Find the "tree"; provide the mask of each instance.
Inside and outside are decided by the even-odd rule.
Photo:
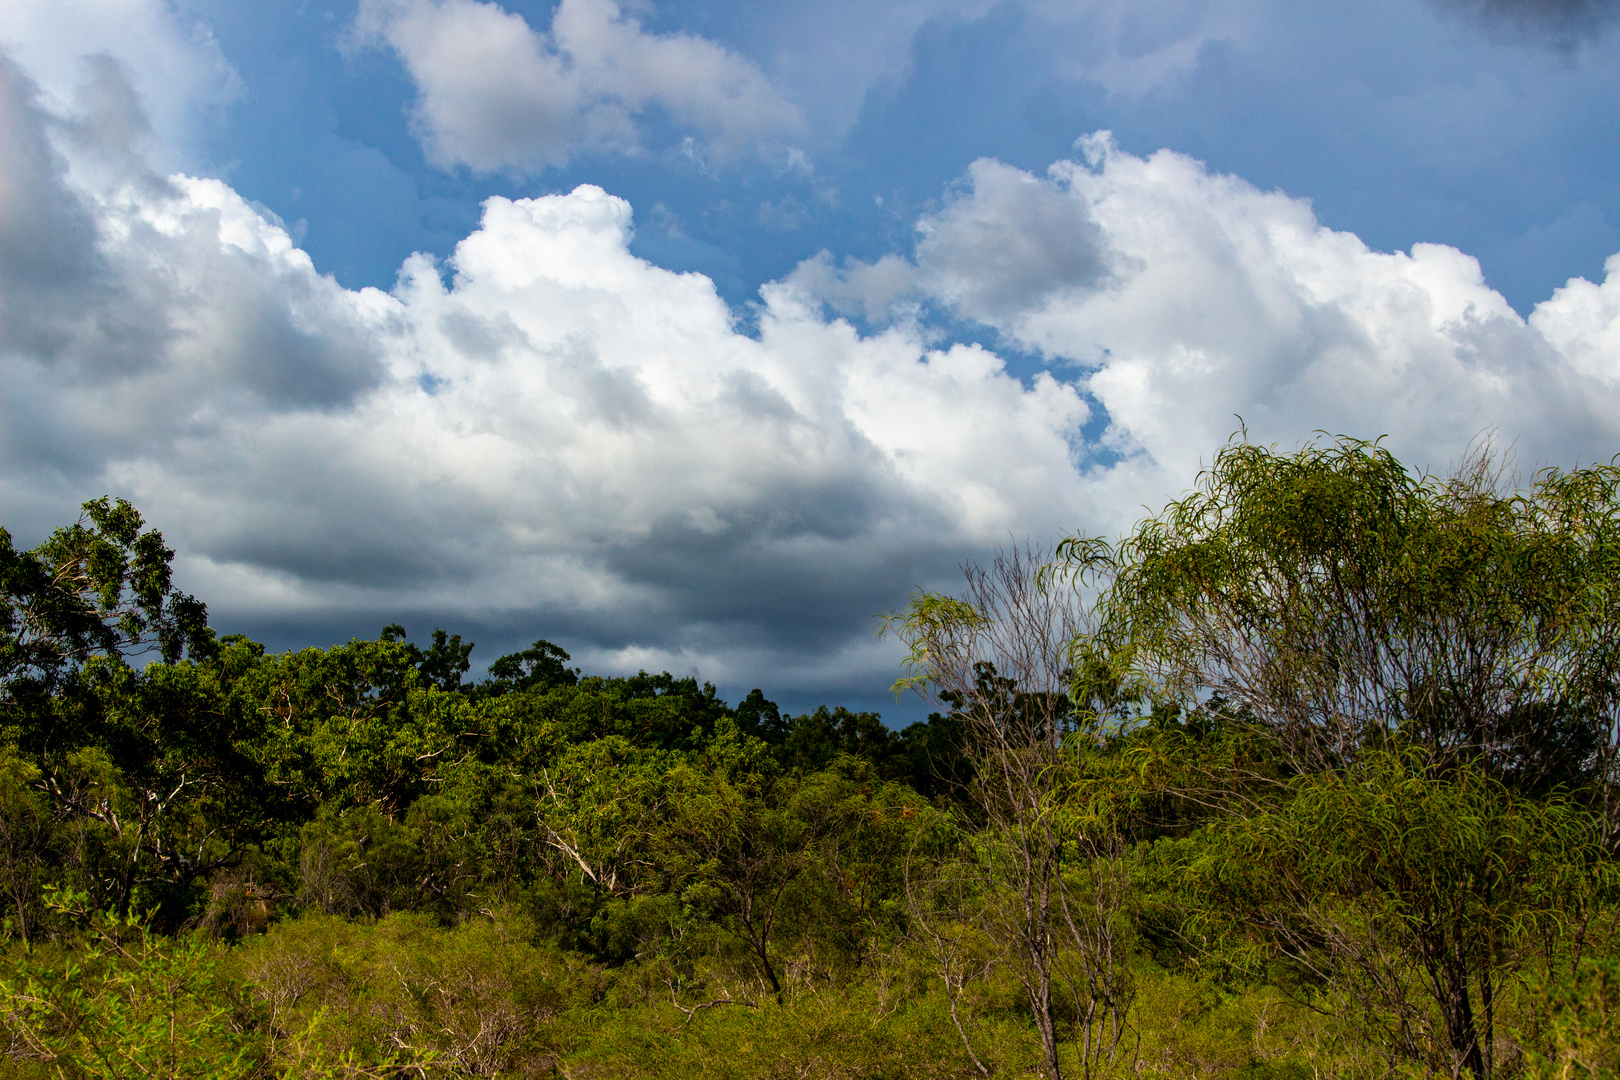
[[[166,943],[137,917],[111,918],[86,906],[84,895],[69,892],[56,897],[56,905],[85,928],[69,963],[54,965],[27,955],[11,965],[0,980],[0,1022],[12,1040],[11,1069],[31,1059],[40,1069],[22,1075],[53,1075],[59,1078],[129,1076],[231,1080],[256,1075],[252,1035],[241,1028],[228,983],[206,942],[197,936]]]
[[[401,643],[424,683],[447,692],[452,692],[461,688],[461,677],[470,669],[470,654],[475,645],[470,642],[463,644],[461,634],[451,635],[438,627],[432,632],[431,645],[425,650],[406,641],[407,635],[403,626],[396,623],[385,626],[379,636],[379,641]]]
[[[534,642],[529,649],[499,657],[490,666],[490,679],[484,685],[488,693],[497,694],[537,687],[572,686],[578,683],[579,669],[566,667],[571,655],[558,646],[543,639]]]
[[[1228,922],[1235,932],[1221,936],[1262,944],[1313,985],[1324,985],[1356,1010],[1367,1033],[1391,1058],[1421,1061],[1431,1073],[1488,1075],[1494,1071],[1499,992],[1503,977],[1589,912],[1594,882],[1613,890],[1617,872],[1600,845],[1597,818],[1557,795],[1537,800],[1522,798],[1469,765],[1445,775],[1425,766],[1420,755],[1369,751],[1353,773],[1337,770],[1295,777],[1285,796],[1241,817],[1227,817],[1205,833],[1206,844],[1188,876],[1204,897],[1206,930]],[[1551,969],[1555,958],[1542,954],[1542,968]]]
[[[1416,476],[1378,444],[1342,439],[1286,453],[1237,441],[1223,448],[1195,491],[1139,525],[1113,556],[1118,575],[1102,601],[1102,632],[1119,666],[1144,674],[1162,698],[1183,705],[1216,692],[1257,721],[1300,771],[1353,766],[1361,752],[1396,745],[1419,747],[1437,767],[1469,762],[1518,791],[1535,791],[1592,780],[1612,770],[1620,680],[1620,467],[1543,472],[1529,491],[1502,494],[1490,453],[1479,453],[1451,478]],[[1096,548],[1071,541],[1060,554],[1073,557]]]
[[[668,816],[652,842],[659,862],[673,870],[684,903],[729,926],[742,941],[779,1004],[785,992],[773,954],[786,894],[809,866],[821,823],[798,800],[800,781],[781,772],[762,741],[741,734],[729,718],[721,721],[701,760],[677,765],[668,772]]]
[[[959,724],[973,778],[970,792],[986,824],[971,847],[987,929],[1012,959],[1038,1029],[1046,1073],[1053,1080],[1064,1076],[1060,1014],[1072,1005],[1080,1069],[1085,1076],[1115,1059],[1123,1044],[1132,996],[1125,958],[1123,911],[1127,881],[1117,799],[1125,788],[1096,783],[1094,749],[1107,740],[1112,688],[1075,679],[1076,644],[1090,637],[1090,612],[1074,582],[1044,572],[1044,557],[1035,551],[1013,549],[985,567],[968,567],[966,599],[921,593],[904,613],[887,618],[885,627],[907,643],[909,676],[898,682],[950,707]]]
[[[0,700],[13,709],[60,691],[71,674],[91,656],[120,657],[156,650],[165,661],[175,661],[188,651],[195,656],[211,656],[214,646],[204,603],[171,587],[172,552],[155,529],[142,532],[143,518],[128,501],[103,498],[84,503],[78,523],[56,530],[45,543],[30,551],[16,552],[10,534],[0,527]]]
[[[245,644],[230,641],[226,657],[246,665],[236,671],[233,689],[242,706],[265,718],[265,733],[254,750],[269,780],[292,805],[287,812],[312,816],[323,801],[347,807],[375,802],[388,813],[399,811],[436,785],[435,776],[479,741],[465,696],[441,690],[418,669],[422,654],[386,628],[378,640],[357,639],[326,650],[311,649],[248,661]]]
[[[14,746],[37,767],[35,786],[49,795],[57,814],[94,826],[79,830],[74,859],[98,897],[126,913],[139,883],[183,887],[225,858],[231,846],[206,810],[226,794],[221,779],[250,780],[232,742],[238,733],[229,717],[222,715],[214,682],[196,664],[176,666],[183,656],[210,662],[219,652],[203,603],[172,587],[172,552],[127,501],[87,501],[77,523],[57,530],[40,547],[19,553],[0,529],[0,713]],[[137,673],[125,658],[154,652],[162,660]],[[249,782],[236,784],[235,793],[251,789]]]
[[[1116,577],[1101,601],[1097,656],[1143,680],[1163,703],[1187,709],[1216,695],[1231,706],[1223,719],[1272,744],[1296,779],[1228,785],[1249,795],[1227,807],[1247,822],[1249,889],[1274,901],[1265,921],[1280,955],[1346,986],[1349,979],[1422,985],[1440,1019],[1450,1069],[1490,1075],[1490,1006],[1499,979],[1531,926],[1559,926],[1580,903],[1539,901],[1509,871],[1540,851],[1588,837],[1573,865],[1598,869],[1592,851],[1612,848],[1620,830],[1613,800],[1616,722],[1620,705],[1620,467],[1544,471],[1528,491],[1503,492],[1502,471],[1486,448],[1448,478],[1413,474],[1379,444],[1340,438],[1286,453],[1236,440],[1222,449],[1195,491],[1138,526],[1111,557]],[[1415,795],[1465,819],[1441,833],[1395,823]],[[1533,800],[1573,799],[1572,815],[1596,809],[1605,827],[1585,833],[1565,815],[1535,814]],[[1259,838],[1287,833],[1305,845],[1290,860]],[[1096,542],[1070,542],[1063,554],[1094,559]],[[1299,944],[1304,938],[1331,945],[1331,964]]]
[[[209,873],[233,860],[260,827],[263,790],[257,762],[243,750],[261,727],[258,715],[229,707],[220,683],[218,665],[152,663],[142,672],[97,657],[85,666],[77,691],[54,703],[52,710],[32,717],[41,731],[25,744],[37,753],[40,787],[48,794],[59,817],[74,821],[73,864],[80,884],[99,903],[126,915],[137,906],[161,905],[160,921],[168,928],[188,913],[191,888]]]

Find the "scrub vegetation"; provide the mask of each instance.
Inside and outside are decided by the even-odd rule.
[[[921,594],[882,623],[907,649],[898,690],[923,693],[939,711],[900,732],[842,707],[786,716],[758,689],[733,706],[691,678],[588,676],[545,640],[468,680],[472,645],[440,630],[424,648],[390,625],[374,640],[281,654],[209,628],[204,604],[172,588],[169,550],[129,504],[101,499],[31,552],[0,541],[0,1075],[23,1077],[847,1077],[1614,1078],[1620,1068],[1620,775],[1620,468],[1544,472],[1517,490],[1483,452],[1448,477],[1417,476],[1378,445],[1340,438],[1285,452],[1234,439],[1190,493],[1116,543],[1081,537],[970,567],[958,595]]]

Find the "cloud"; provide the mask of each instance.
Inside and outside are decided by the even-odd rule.
[[[141,147],[163,169],[194,167],[199,124],[238,97],[241,82],[205,23],[186,16],[166,0],[7,0],[0,26],[0,47],[30,74],[45,110],[65,114],[79,95],[85,76],[82,57],[99,56],[115,60],[142,106],[141,111],[155,135]]]
[[[1040,304],[1049,296],[1093,287],[1108,274],[1109,257],[1100,229],[1084,202],[1018,169],[989,159],[971,164],[961,192],[954,193],[941,212],[921,219],[916,256],[923,288],[969,317],[994,322]]]
[[[1117,259],[1108,283],[1052,295],[999,322],[1015,340],[1090,369],[1089,388],[1111,417],[1110,438],[1142,450],[1173,475],[1185,475],[1243,415],[1258,437],[1294,441],[1315,429],[1369,436],[1385,433],[1416,464],[1443,469],[1479,431],[1494,427],[1516,438],[1525,465],[1607,457],[1620,442],[1613,392],[1573,361],[1574,340],[1549,336],[1552,316],[1539,310],[1528,324],[1485,282],[1477,260],[1445,245],[1417,244],[1409,253],[1372,251],[1356,236],[1322,227],[1305,200],[1257,190],[1238,178],[1213,174],[1191,158],[1164,151],[1142,159],[1101,143],[1093,143],[1095,167],[1060,162],[1045,181],[1085,205]]]
[[[37,87],[0,52],[0,129],[6,144],[0,163],[0,365],[7,391],[0,405],[0,442],[17,483],[33,466],[72,476],[96,475],[107,461],[178,437],[198,437],[235,412],[342,406],[378,378],[376,292],[352,294],[314,273],[308,257],[218,180],[161,177],[150,171],[131,142],[146,126],[121,65],[107,56],[89,58],[77,111],[71,119],[50,118],[39,105]]]
[[[993,162],[977,162],[941,212],[922,221],[915,260],[878,266],[850,263],[836,271],[825,257],[802,265],[791,280],[837,307],[874,278],[907,283],[906,302],[931,302],[991,325],[1013,343],[1071,368],[1108,421],[1095,449],[1119,455],[1117,463],[1086,473],[1096,526],[1116,528],[1185,485],[1242,418],[1255,438],[1293,444],[1318,429],[1369,437],[1389,432],[1394,446],[1416,464],[1443,470],[1480,431],[1494,428],[1513,440],[1524,466],[1606,458],[1620,447],[1620,261],[1611,260],[1605,284],[1574,280],[1523,320],[1485,283],[1477,261],[1451,247],[1419,243],[1408,253],[1374,252],[1355,236],[1322,227],[1305,200],[1261,190],[1173,151],[1134,157],[1098,135],[1082,142],[1091,163],[1060,161],[1042,178]]]
[[[914,262],[889,253],[871,264],[847,259],[840,269],[825,251],[798,265],[787,280],[829,305],[835,312],[874,321],[912,310],[924,297],[942,302],[963,316],[992,323],[1015,316],[1053,295],[1094,286],[1108,276],[1111,256],[1087,205],[1055,186],[998,161],[981,158],[947,194],[942,209],[919,219]]]
[[[652,35],[611,0],[561,0],[548,33],[537,32],[521,17],[493,3],[474,0],[362,0],[355,27],[358,41],[392,47],[416,83],[419,95],[413,114],[415,128],[430,158],[442,167],[467,166],[477,171],[536,170],[562,165],[581,153],[633,154],[645,148],[649,110],[661,110],[683,131],[699,135],[711,152],[730,153],[755,140],[785,138],[802,130],[802,119],[752,63],[708,40],[688,34]]]
[[[93,243],[93,221],[85,208],[66,191],[62,181],[67,167],[48,140],[44,118],[33,105],[38,89],[15,67],[0,60],[0,193],[0,327],[0,348],[49,349],[69,333],[74,309],[57,302],[97,277],[98,263]]]
[[[892,319],[898,311],[915,309],[921,297],[917,267],[910,261],[896,254],[887,254],[872,263],[847,258],[841,266],[835,265],[830,252],[823,251],[799,264],[786,279],[789,284],[822,302],[838,314],[876,323]]]
[[[180,548],[183,579],[223,619],[319,626],[357,617],[379,624],[412,612],[524,634],[552,633],[608,662],[656,662],[764,685],[779,667],[824,684],[854,675],[881,686],[892,671],[891,647],[871,644],[872,616],[918,584],[948,581],[964,551],[993,546],[1011,526],[1052,534],[1085,511],[1072,462],[1088,408],[1073,388],[1047,375],[1025,386],[981,347],[930,348],[917,333],[898,330],[864,338],[784,283],[764,290],[755,337],[742,333],[707,277],[666,271],[630,255],[631,207],[594,186],[547,198],[487,201],[481,223],[444,264],[413,256],[393,293],[345,290],[318,272],[282,229],[217,180],[135,174],[102,189],[77,186],[63,157],[88,155],[87,136],[51,135],[23,80],[13,77],[3,104],[25,124],[28,152],[0,160],[0,180],[55,224],[31,245],[82,232],[91,238],[60,274],[24,273],[67,316],[60,334],[8,342],[0,352],[0,377],[8,388],[0,423],[8,467],[0,488],[10,527],[37,534],[92,493],[130,495]],[[141,328],[121,354],[103,355],[108,325]],[[105,132],[113,126],[84,115],[73,132]]]
[[[25,540],[60,522],[80,499],[107,492],[132,496],[180,550],[182,579],[226,625],[359,626],[415,617],[514,640],[557,637],[589,665],[668,666],[736,686],[871,690],[893,678],[891,646],[871,643],[872,615],[902,602],[912,585],[950,585],[958,562],[1014,537],[1119,529],[1185,486],[1242,414],[1257,438],[1294,443],[1318,428],[1370,436],[1387,431],[1410,460],[1442,469],[1484,427],[1515,437],[1526,464],[1608,457],[1620,436],[1620,262],[1602,284],[1572,281],[1523,320],[1484,281],[1474,259],[1437,244],[1387,254],[1319,224],[1306,201],[1256,188],[1172,151],[1134,157],[1099,136],[1039,177],[990,160],[975,164],[920,224],[915,251],[865,264],[823,256],[763,290],[746,333],[706,276],[670,272],[630,254],[631,206],[589,184],[564,195],[486,201],[480,223],[443,263],[413,255],[392,292],[345,290],[316,268],[280,225],[218,180],[156,175],[140,156],[140,114],[120,63],[94,61],[70,115],[49,116],[29,79],[0,59],[0,327],[0,446],[5,522]],[[983,322],[1054,367],[1020,380],[983,346],[939,344],[938,311]],[[869,333],[824,313],[827,301],[892,323]]]
[[[1481,24],[1494,33],[1512,37],[1544,40],[1566,49],[1607,32],[1620,16],[1620,3],[1615,0],[1431,0],[1441,12],[1459,14]]]

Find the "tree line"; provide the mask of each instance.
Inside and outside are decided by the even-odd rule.
[[[840,707],[787,716],[758,689],[733,706],[693,678],[588,676],[547,640],[495,661],[470,681],[472,644],[440,629],[419,645],[397,624],[342,646],[277,654],[209,627],[205,605],[172,587],[171,552],[127,502],[97,499],[38,548],[20,552],[0,529],[0,849],[2,1069],[38,1076],[761,1075],[892,1076],[1614,1076],[1619,1038],[1617,724],[1620,720],[1620,468],[1548,470],[1516,490],[1487,452],[1445,477],[1415,474],[1377,443],[1325,439],[1289,452],[1234,439],[1191,491],[1114,543],[1081,536],[970,566],[958,595],[922,593],[882,623],[907,653],[897,690],[923,693],[939,711],[901,731]]]

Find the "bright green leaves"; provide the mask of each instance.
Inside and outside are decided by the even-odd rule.
[[[399,639],[386,636],[376,641],[359,639],[327,650],[310,649],[257,660],[231,685],[238,707],[261,715],[266,730],[257,750],[267,781],[305,814],[324,801],[343,806],[377,803],[388,809],[401,808],[442,781],[445,768],[463,755],[463,734],[481,729],[468,717],[472,707],[462,696],[426,688],[416,666],[420,656]]]
[[[1620,1075],[1620,959],[1606,958],[1584,958],[1562,977],[1533,979],[1530,988],[1535,1016],[1542,1021],[1542,1030],[1519,1034],[1521,1042],[1533,1045],[1540,1042],[1548,1053],[1529,1053],[1525,1074],[1528,1080],[1616,1080]]]
[[[1612,895],[1614,870],[1607,848],[1620,686],[1620,467],[1543,472],[1526,491],[1505,492],[1492,456],[1478,453],[1451,477],[1415,476],[1378,444],[1338,438],[1285,452],[1235,441],[1223,448],[1195,491],[1143,523],[1119,546],[1092,648],[1115,670],[1144,681],[1164,708],[1220,712],[1225,744],[1262,767],[1200,751],[1202,778],[1158,768],[1172,794],[1223,810],[1194,869],[1203,897],[1198,931],[1237,942],[1356,1006],[1397,1054],[1449,1073],[1493,1074],[1495,1004],[1504,979],[1540,950],[1539,964],[1552,965],[1600,896]]]
[[[568,878],[590,898],[592,947],[615,960],[660,957],[676,981],[700,977],[691,966],[698,943],[736,955],[746,972],[733,988],[755,983],[770,997],[785,994],[782,939],[811,950],[818,964],[836,967],[859,963],[876,938],[896,933],[900,914],[896,901],[901,862],[928,807],[909,787],[881,781],[867,762],[840,756],[827,769],[806,773],[784,769],[766,744],[723,717],[709,742],[692,752],[638,748],[618,735],[571,746],[535,777],[538,822],[551,876]]]
[[[1064,899],[1068,878],[1094,874],[1093,897],[1122,886],[1109,856],[1125,839],[1166,838],[1133,861],[1189,892],[1151,915],[1158,941],[1194,947],[1358,1010],[1392,1054],[1449,1074],[1492,1075],[1498,999],[1517,970],[1562,963],[1594,913],[1615,900],[1616,721],[1620,714],[1620,466],[1541,473],[1527,491],[1505,491],[1490,453],[1478,453],[1451,477],[1416,476],[1379,444],[1336,438],[1286,452],[1237,440],[1222,448],[1196,490],[1141,524],[1116,547],[1085,537],[1064,542],[1049,566],[1018,550],[969,571],[966,600],[922,593],[883,626],[907,644],[906,676],[895,686],[933,693],[963,723],[975,767],[974,805],[987,821],[975,845],[1012,869],[1064,865],[1062,873],[983,875],[1034,913],[1038,896]],[[1040,931],[1002,934],[1029,973],[1042,973],[1046,921]],[[1027,978],[1038,1027],[1047,992],[1040,978]],[[1054,1034],[1044,1030],[1050,1076],[1060,1069]],[[1081,946],[1074,955],[1106,959],[1108,949]],[[1114,925],[1102,904],[1093,926]]]
[[[52,960],[25,957],[0,980],[0,1013],[12,1039],[31,1057],[49,1064],[55,1077],[75,1078],[140,1076],[226,1080],[254,1075],[253,1039],[245,1032],[211,946],[195,936],[166,941],[151,934],[141,919],[89,916],[83,938],[71,952],[51,950]],[[58,897],[59,906],[82,907],[85,897],[69,893]]]
[[[881,616],[880,636],[897,636],[908,647],[901,666],[906,673],[890,688],[897,695],[911,689],[926,695],[937,681],[938,672],[971,667],[975,636],[991,627],[991,618],[974,604],[954,597],[918,590],[905,610]]]
[[[1218,824],[1201,874],[1217,908],[1247,921],[1331,918],[1335,905],[1345,905],[1381,922],[1384,934],[1414,942],[1424,933],[1456,938],[1447,945],[1488,966],[1504,955],[1525,956],[1526,943],[1552,940],[1578,923],[1594,902],[1620,885],[1620,877],[1604,851],[1599,819],[1562,798],[1527,799],[1471,768],[1449,773],[1422,768],[1411,756],[1380,752],[1366,756],[1356,774],[1324,773],[1295,778],[1275,806]]]
[[[560,864],[561,876],[570,876],[576,871],[593,891],[623,897],[649,891],[662,884],[663,870],[648,857],[649,846],[665,814],[670,769],[680,760],[667,752],[639,749],[620,737],[611,737],[570,747],[530,779],[534,789],[535,811],[543,840]]]

